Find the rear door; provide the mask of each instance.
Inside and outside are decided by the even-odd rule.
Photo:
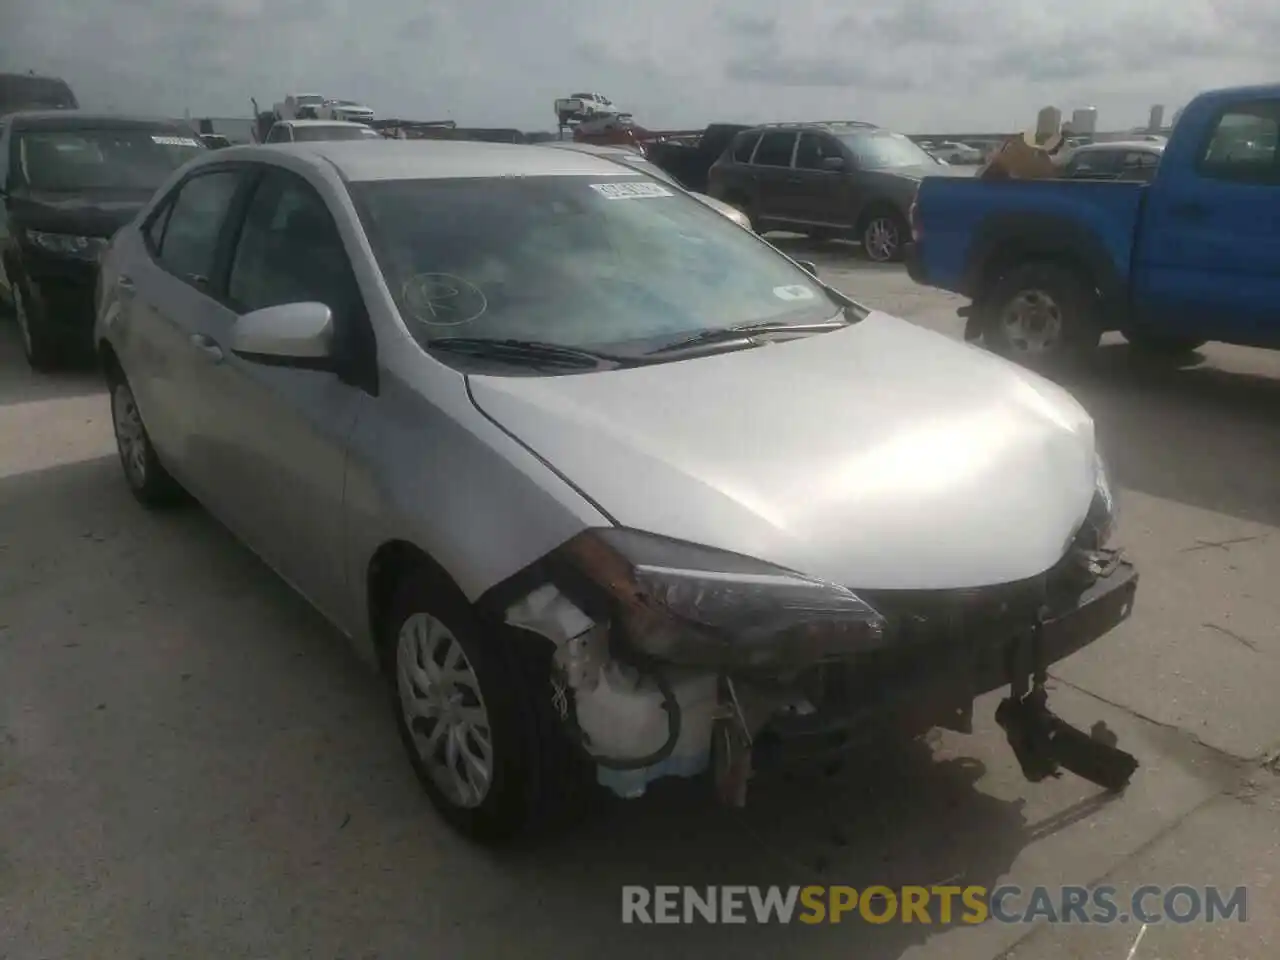
[[[202,168],[181,182],[141,226],[146,255],[135,258],[119,281],[127,292],[121,358],[151,438],[166,465],[202,500],[206,495],[205,476],[209,454],[206,426],[199,396],[199,381],[206,373],[210,356],[198,334],[211,318],[226,314],[226,308],[212,296],[211,282],[226,241],[225,228],[232,205],[242,184],[243,167]]]
[[[8,224],[9,155],[11,148],[11,124],[0,118],[0,298],[8,302],[11,298],[8,279],[4,265],[6,251],[12,241]]]
[[[1268,99],[1227,104],[1210,122],[1210,132],[1191,158],[1177,156],[1178,168],[1168,168],[1150,184],[1139,240],[1134,279],[1135,302],[1145,326],[1179,335],[1257,345],[1280,345],[1280,154],[1277,150],[1277,135],[1280,131],[1280,100]]]
[[[797,204],[792,165],[797,139],[797,132],[793,130],[766,130],[759,141],[751,162],[751,175],[755,184],[756,216],[764,220],[785,221],[793,219],[797,211]]]
[[[794,219],[807,224],[840,228],[852,226],[846,213],[850,207],[847,170],[831,170],[826,164],[835,158],[845,163],[843,150],[834,138],[818,132],[801,132],[796,151],[791,183],[794,207]]]

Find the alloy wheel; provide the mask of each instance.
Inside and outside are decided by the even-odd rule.
[[[492,784],[494,772],[494,751],[489,715],[474,668],[453,632],[432,615],[420,611],[407,618],[399,631],[396,656],[397,685],[401,710],[418,757],[436,787],[458,808],[474,808],[483,803]]]
[[[129,387],[123,383],[118,383],[112,392],[112,412],[117,443],[123,467],[131,484],[139,490],[147,484],[147,439],[139,410]]]
[[[876,262],[889,262],[895,258],[901,244],[901,231],[896,221],[890,216],[881,216],[872,220],[866,227],[863,237],[863,245],[868,258]]]

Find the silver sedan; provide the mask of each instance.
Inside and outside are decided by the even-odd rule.
[[[1006,597],[1009,583],[1039,584],[1069,561],[1074,579],[1053,597],[1090,597],[1090,613],[1054,635],[1074,650],[1111,628],[1131,587],[1123,565],[1081,580],[1075,553],[1100,550],[1110,526],[1110,498],[1087,414],[1064,392],[1026,371],[852,302],[762,240],[680,191],[605,159],[570,151],[478,143],[352,141],[224,148],[182,168],[108,248],[100,268],[95,339],[108,381],[123,476],[138,501],[154,507],[194,497],[351,638],[368,662],[383,672],[405,749],[434,805],[461,832],[495,842],[564,817],[595,784],[634,798],[654,779],[713,771],[722,798],[741,804],[755,744],[797,722],[851,723],[860,715],[823,683],[833,663],[867,681],[880,669],[902,598],[920,596],[922,624],[943,596]],[[946,667],[955,689],[916,707],[926,726],[946,718],[993,681]]]

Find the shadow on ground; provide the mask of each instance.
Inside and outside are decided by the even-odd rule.
[[[1280,526],[1280,499],[1275,478],[1280,476],[1280,377],[1231,370],[1207,362],[1203,353],[1179,362],[1164,363],[1140,359],[1125,343],[1103,345],[1089,369],[1057,377],[1090,410],[1119,484],[1151,495],[1269,525]]]
[[[0,480],[0,621],[0,756],[7,778],[0,805],[5,830],[0,889],[7,928],[22,931],[17,952],[129,954],[412,956],[430,942],[444,955],[525,955],[649,957],[655,949],[686,956],[727,948],[736,956],[775,956],[791,946],[889,960],[945,928],[853,923],[812,927],[620,927],[621,887],[628,884],[994,884],[1026,845],[1094,811],[1089,801],[1038,825],[1026,822],[1021,801],[1000,800],[974,787],[984,767],[965,758],[939,759],[924,741],[864,754],[839,771],[760,779],[744,812],[716,808],[702,782],[674,783],[637,802],[612,804],[553,843],[500,855],[469,848],[434,817],[399,750],[382,683],[360,665],[341,638],[197,506],[148,514],[129,498],[114,458],[105,457]]]
[[[18,330],[12,315],[0,307],[0,406],[14,404],[92,395],[104,391],[101,377],[90,358],[78,358],[62,369],[49,373],[36,373],[29,368],[23,356]]]

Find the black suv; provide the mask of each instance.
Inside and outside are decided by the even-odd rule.
[[[866,257],[877,262],[899,261],[910,238],[908,212],[920,180],[927,175],[972,176],[971,172],[941,164],[906,136],[860,121],[767,124],[740,133],[710,170],[708,194],[743,210],[759,232],[775,229],[791,230],[819,238],[843,237],[860,241]]]
[[[34,369],[53,367],[69,352],[84,352],[91,345],[98,257],[118,228],[128,222],[176,169],[205,149],[192,130],[179,121],[99,115],[69,109],[18,113],[0,118],[0,289],[12,303],[27,360]]]

